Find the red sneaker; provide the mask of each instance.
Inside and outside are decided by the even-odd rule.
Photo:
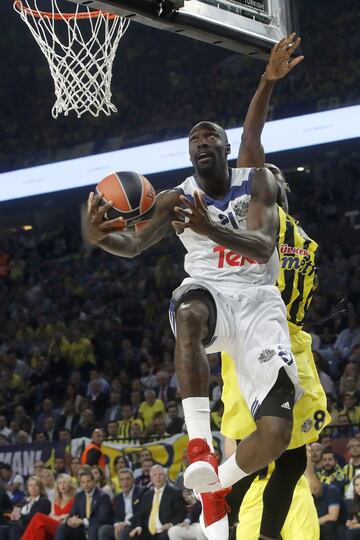
[[[196,438],[189,441],[187,452],[190,464],[184,473],[184,484],[186,488],[193,489],[198,493],[206,493],[220,490],[221,488],[220,482],[218,476],[218,463],[215,454],[211,452],[206,439]]]
[[[197,495],[202,505],[202,512],[199,519],[200,524],[203,531],[208,540],[228,540],[229,536],[229,531],[228,514],[230,510],[226,500],[226,495],[231,492],[231,487],[211,493],[201,493]]]

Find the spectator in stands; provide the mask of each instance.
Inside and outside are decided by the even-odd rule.
[[[153,421],[148,431],[148,433],[152,440],[156,440],[161,439],[168,437],[169,437],[169,433],[167,432],[164,418],[161,416],[156,416]]]
[[[360,332],[359,317],[356,315],[350,315],[348,318],[348,327],[340,332],[333,346],[328,349],[320,349],[321,356],[325,359],[328,364],[330,372],[334,377],[338,378],[340,375],[345,364],[348,360],[354,346],[360,343]]]
[[[151,425],[154,419],[155,414],[159,413],[161,415],[165,415],[165,408],[164,404],[161,400],[156,398],[156,394],[154,390],[149,389],[144,392],[145,400],[141,404],[139,408],[139,416],[144,420],[145,429],[148,429]]]
[[[339,391],[342,396],[346,391],[354,391],[358,388],[359,375],[359,371],[358,367],[356,363],[351,361],[345,367],[339,383]],[[345,386],[347,386],[349,380],[354,381],[355,386],[355,390],[351,390]]]
[[[333,440],[334,440],[328,433],[326,429],[321,433],[319,437],[319,441],[323,447],[324,448],[333,450]],[[347,463],[347,461],[344,456],[338,453],[334,452],[334,454],[338,463],[341,467],[344,467]]]
[[[87,387],[83,380],[83,377],[79,370],[74,369],[71,373],[69,383],[73,386],[75,393],[75,395],[85,396],[86,394]]]
[[[150,475],[153,488],[145,493],[142,497],[138,514],[130,520],[133,527],[129,534],[130,537],[139,536],[144,539],[153,538],[159,540],[168,540],[168,531],[172,525],[176,525],[182,522],[186,516],[186,506],[180,492],[168,484],[164,468],[160,465],[154,465],[151,469]]]
[[[0,463],[0,474],[1,478],[4,483],[7,493],[11,501],[14,505],[19,503],[23,500],[24,496],[24,480],[21,474],[14,472],[11,465],[6,463]]]
[[[114,494],[109,484],[108,485],[106,479],[105,475],[105,471],[102,468],[97,465],[93,466],[92,465],[91,471],[95,482],[98,488],[109,496],[112,501]]]
[[[118,430],[118,434],[119,438],[123,439],[128,441],[130,437],[130,430],[131,426],[135,419],[133,415],[133,413],[132,408],[130,404],[124,404],[122,407],[122,419],[119,423]]]
[[[145,433],[143,430],[143,422],[141,419],[137,419],[132,422],[130,429],[130,434],[129,432],[131,444],[137,445],[141,445],[144,441],[145,437]]]
[[[170,374],[164,370],[156,372],[157,388],[157,398],[163,402],[166,407],[170,401],[174,401],[176,398],[176,389],[170,386]]]
[[[136,514],[139,508],[139,503],[144,492],[144,489],[135,485],[133,472],[128,468],[123,468],[118,471],[119,480],[121,491],[113,500],[114,512],[114,525],[103,525],[99,531],[99,540],[121,540],[128,538],[128,534],[131,529],[131,520]]]
[[[345,497],[350,500],[353,496],[353,480],[356,475],[360,473],[360,440],[354,438],[348,440],[347,449],[350,455],[350,459],[348,464],[343,467],[343,470],[346,482],[345,485]]]
[[[179,417],[176,402],[169,402],[167,408],[167,414],[165,419],[166,425],[166,430],[170,436],[171,435],[181,433],[183,430],[184,422],[183,418]]]
[[[71,442],[72,440],[71,433],[68,429],[64,428],[59,428],[58,431],[58,440],[60,441],[64,441],[66,444],[66,450],[69,454],[70,453],[71,447]]]
[[[90,383],[90,392],[89,399],[91,399],[91,406],[94,411],[95,415],[96,421],[100,422],[103,418],[108,404],[108,394],[101,390],[101,383],[100,379],[94,378]]]
[[[135,418],[139,416],[139,412],[140,406],[142,403],[142,393],[138,391],[131,391],[130,396],[130,402],[132,410],[132,414]]]
[[[29,433],[23,430],[19,430],[16,436],[15,443],[16,444],[22,445],[27,444],[31,442],[31,439]]]
[[[58,423],[58,428],[65,428],[69,430],[72,435],[73,435],[75,427],[79,422],[80,418],[76,412],[75,405],[74,401],[70,400],[66,400],[64,406],[61,412]]]
[[[41,460],[37,460],[36,462],[35,460],[34,466],[33,475],[40,477],[43,470],[44,470],[45,466],[44,462]]]
[[[80,419],[78,425],[74,428],[73,437],[75,438],[86,437],[91,438],[93,432],[95,428],[95,421],[93,411],[89,408],[85,408],[80,415]]]
[[[351,519],[346,520],[346,525],[347,529],[346,534],[346,540],[360,540],[360,476],[357,477],[352,480],[353,492],[353,496],[351,502],[351,506],[350,511]]]
[[[9,524],[0,526],[0,540],[20,540],[25,532],[27,526],[35,514],[39,512],[48,515],[51,509],[51,504],[49,500],[46,496],[46,493],[40,479],[34,476],[30,476],[26,483],[26,490],[27,496],[25,499],[25,504],[21,507],[15,507],[12,512]]]
[[[331,449],[327,448],[323,450],[322,461],[322,469],[319,475],[320,481],[324,484],[328,484],[335,485],[339,490],[342,494],[344,491],[344,487],[346,482],[345,475],[341,467],[337,462],[336,457],[334,453]]]
[[[135,474],[135,481],[136,485],[143,487],[147,487],[150,485],[151,481],[151,470],[155,463],[153,459],[151,458],[145,458],[147,459],[143,459],[141,465],[140,474]]]
[[[112,391],[110,394],[110,406],[105,412],[103,419],[103,423],[106,425],[111,421],[119,421],[121,418],[121,413],[122,409],[121,404],[121,393]]]
[[[56,426],[60,416],[58,412],[54,410],[53,403],[51,399],[45,398],[42,404],[42,408],[43,412],[39,415],[36,424],[36,429],[40,431],[44,431],[45,429],[45,419],[49,417],[53,419],[53,423],[54,427]]]
[[[6,491],[6,489],[4,484],[0,479],[0,526],[7,523],[8,515],[12,512],[13,508],[13,504],[10,499]]]
[[[78,457],[73,456],[70,463],[70,475],[72,479],[74,485],[77,486],[78,484],[78,480],[79,470],[81,465],[80,460]]]
[[[55,494],[55,478],[54,474],[52,470],[48,468],[43,468],[41,472],[39,477],[41,480],[46,493],[47,498],[49,499],[51,503],[53,503]]]
[[[144,361],[140,363],[140,369],[141,379],[140,377],[141,384],[144,389],[156,389],[156,388],[158,384],[157,376],[154,375],[147,362],[145,361]]]
[[[44,427],[43,431],[46,433],[48,441],[52,442],[57,439],[56,427],[55,424],[53,416],[49,416],[44,418],[44,422],[43,423]]]
[[[31,433],[33,429],[33,420],[29,417],[31,416],[27,415],[23,406],[18,405],[15,409],[13,419],[19,423],[20,429],[26,431],[26,432]]]
[[[107,380],[103,377],[102,377],[97,369],[92,369],[90,372],[90,380],[87,386],[87,390],[86,395],[90,397],[91,397],[93,391],[92,388],[92,382],[94,381],[98,381],[99,385],[99,389],[102,394],[109,395],[110,391],[110,386]]]
[[[359,429],[357,426],[352,425],[348,414],[345,410],[338,413],[337,422],[338,426],[333,433],[333,437],[345,437],[347,438],[355,436]]]
[[[104,524],[112,523],[113,519],[113,510],[109,496],[101,491],[96,485],[91,472],[83,472],[79,474],[80,492],[76,494],[70,513],[65,523],[60,525],[57,529],[55,536],[55,540],[85,540],[86,536],[90,540],[97,540],[99,528]]]
[[[202,531],[199,521],[199,517],[201,512],[201,503],[196,498],[194,494],[191,490],[184,489],[182,493],[186,504],[187,513],[183,522],[177,525],[172,526],[168,531],[169,540],[206,540],[206,537]]]
[[[184,472],[188,466],[189,465],[189,461],[186,449],[183,453],[182,460],[182,468],[177,477],[174,483],[174,487],[178,489],[183,492],[184,488]]]
[[[64,457],[60,456],[55,456],[54,463],[54,472],[56,477],[61,474],[66,474],[68,473]]]
[[[106,462],[104,454],[102,452],[101,446],[103,442],[104,438],[104,434],[102,430],[97,428],[92,433],[92,437],[91,441],[85,448],[81,456],[81,461],[80,459],[82,465],[86,464],[90,466],[99,465],[104,471],[106,467]]]
[[[74,498],[76,489],[70,476],[62,473],[56,480],[54,487],[54,500],[52,506],[50,515],[48,516],[42,513],[36,513],[31,519],[21,540],[53,540],[59,524],[65,522],[69,514],[74,501]]]
[[[120,493],[121,493],[120,476],[120,472],[121,470],[130,468],[127,460],[124,455],[121,454],[116,457],[114,461],[113,466],[115,470],[115,476],[112,477],[111,480],[112,487],[115,494],[116,495]]]
[[[86,377],[96,364],[92,343],[89,338],[84,335],[77,327],[71,333],[69,341],[68,355],[70,366],[81,371],[82,375]]]
[[[356,399],[354,393],[350,392],[346,392],[343,397],[343,411],[347,413],[349,419],[352,424],[357,424],[357,426],[360,422],[360,407],[356,405]]]
[[[346,518],[346,510],[340,490],[333,484],[322,483],[313,468],[311,459],[307,459],[306,475],[308,479],[311,491],[313,495],[316,508],[319,519],[320,531],[320,536],[321,540],[337,540],[337,530],[344,530],[344,525]]]
[[[119,428],[118,421],[114,421],[110,420],[112,421],[108,421],[106,425],[106,434],[108,439],[113,439],[111,440],[118,439],[118,434]]]
[[[0,434],[4,435],[7,439],[8,438],[10,437],[12,432],[11,431],[9,427],[7,425],[7,420],[5,416],[4,415],[0,415]]]

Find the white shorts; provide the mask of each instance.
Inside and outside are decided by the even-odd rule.
[[[209,282],[191,278],[186,278],[180,286],[173,293],[173,297],[170,306],[170,323],[176,336],[176,320],[175,307],[185,293],[195,289],[204,289],[210,293],[215,303],[217,312],[214,336],[210,343],[206,348],[207,354],[225,351],[231,356],[235,363],[237,376],[240,388],[251,413],[255,417],[262,403],[276,382],[280,369],[284,367],[295,388],[295,401],[299,400],[304,393],[299,383],[297,369],[291,350],[285,307],[278,289],[271,285],[252,285],[217,282]]]

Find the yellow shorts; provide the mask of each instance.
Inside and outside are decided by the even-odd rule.
[[[282,540],[319,540],[320,536],[318,517],[315,506],[306,477],[302,476],[299,480],[294,492],[293,499],[285,522],[281,534]],[[253,482],[242,503],[239,515],[239,524],[237,528],[237,540],[258,540],[260,532],[260,527],[263,505],[262,501],[263,493],[270,475],[265,479],[261,480],[258,478]]]
[[[326,425],[330,424],[331,418],[327,410],[326,396],[320,381],[316,368],[311,348],[311,336],[289,322],[289,327],[292,351],[296,362],[300,383],[305,392],[302,398],[295,403],[293,414],[293,423],[292,438],[288,449],[294,449],[317,440],[320,433]],[[222,376],[224,384],[222,392],[222,400],[224,404],[224,412],[221,427],[222,434],[229,438],[236,440],[243,439],[251,433],[256,430],[256,425],[252,416],[242,395],[237,379],[234,362],[227,353],[222,353]]]

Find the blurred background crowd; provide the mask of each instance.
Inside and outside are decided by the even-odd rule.
[[[54,102],[53,84],[47,64],[29,31],[21,21],[9,2],[4,8],[2,16],[6,31],[0,39],[0,47],[6,60],[0,67],[2,75],[0,129],[3,134],[0,152],[0,171],[93,154],[186,135],[192,125],[204,118],[216,121],[226,128],[242,125],[251,96],[264,67],[263,62],[241,56],[226,50],[136,24],[132,24],[120,43],[113,71],[112,89],[113,101],[119,112],[110,117],[94,118],[84,116],[80,121],[73,115],[52,120],[50,111]],[[357,34],[347,29],[360,27],[360,16],[357,3],[345,0],[341,3],[306,0],[299,3],[300,30],[303,41],[302,50],[306,60],[306,68],[295,72],[280,84],[272,100],[270,119],[276,119],[360,103],[359,83],[360,69]],[[319,28],[326,28],[326,38]],[[30,114],[33,122],[27,122]]]

